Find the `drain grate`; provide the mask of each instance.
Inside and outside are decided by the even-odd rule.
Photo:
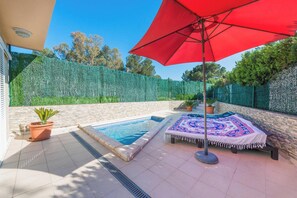
[[[150,198],[150,196],[145,192],[137,185],[131,180],[115,166],[107,159],[94,148],[76,133],[74,132],[70,132],[71,135],[83,146],[89,151],[89,153],[93,155],[103,166],[104,167],[118,180],[131,194],[138,198]]]

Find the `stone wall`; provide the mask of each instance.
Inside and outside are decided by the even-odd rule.
[[[49,108],[60,111],[60,113],[54,116],[51,120],[55,122],[55,127],[61,127],[74,126],[78,124],[87,124],[102,121],[122,118],[135,116],[139,116],[159,111],[172,110],[180,105],[184,101],[158,101],[154,102],[136,102],[114,103],[88,104],[73,105],[69,105],[47,106]],[[38,121],[38,118],[34,111],[35,106],[29,106],[25,107],[9,107],[9,122],[10,130],[15,131],[19,131],[19,125],[21,124],[25,126],[31,122]]]
[[[262,127],[266,130],[274,134],[274,135],[269,138],[269,142],[270,141],[282,151],[288,157],[295,163],[297,162],[297,116],[290,115],[261,110],[257,109],[240,106],[219,102],[218,105],[218,110],[220,113],[230,111],[242,114],[250,118],[254,122]]]

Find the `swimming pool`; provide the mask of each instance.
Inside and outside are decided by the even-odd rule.
[[[151,129],[156,126],[164,119],[162,118],[152,116],[147,118],[141,119],[122,122],[114,124],[105,125],[97,126],[93,126],[93,127],[98,133],[102,133],[107,136],[123,144],[124,145],[130,145],[146,133]]]
[[[83,126],[79,125],[78,127],[101,144],[112,151],[112,152],[125,161],[129,161],[133,159],[142,148],[163,128],[171,119],[170,117],[162,117],[152,116],[150,117],[144,117],[137,119],[126,120],[124,121],[106,124],[96,124]]]

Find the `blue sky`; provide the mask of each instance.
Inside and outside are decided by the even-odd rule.
[[[45,45],[45,47],[50,48],[62,42],[71,43],[70,32],[79,31],[86,33],[88,35],[93,34],[97,34],[104,38],[104,43],[113,48],[117,48],[120,50],[123,60],[129,55],[128,52],[143,36],[153,20],[161,4],[162,0],[145,1],[141,0],[131,0],[127,1],[115,0],[102,1],[94,0],[86,0],[82,1],[76,0],[56,0],[56,3]],[[192,69],[198,63],[175,65],[176,66],[165,67],[155,61],[154,63],[156,71],[162,78],[170,78],[176,80],[181,80],[181,77],[184,71]],[[235,61],[239,61],[241,56],[240,53],[217,62],[229,70],[231,70],[235,65]],[[25,51],[15,48],[13,48],[14,51]]]

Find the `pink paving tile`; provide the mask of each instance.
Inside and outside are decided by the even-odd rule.
[[[293,189],[297,189],[297,174],[294,172],[287,172],[285,169],[281,171],[272,171],[266,174],[266,179],[271,181],[280,185],[284,185],[288,187]]]
[[[245,185],[255,189],[264,193],[265,193],[265,176],[264,176],[261,174],[252,174],[244,171],[236,170],[235,175],[234,173],[233,181],[238,182]]]
[[[229,195],[233,197],[248,198],[254,197],[257,198],[265,198],[265,193],[258,191],[253,188],[247,186],[243,184],[241,184],[235,181],[232,181],[232,182],[227,193],[227,195]]]
[[[229,187],[232,178],[224,177],[214,172],[207,171],[203,173],[199,180],[199,181],[203,183],[208,184],[208,185],[216,188],[222,192],[226,193]]]
[[[284,185],[280,185],[271,181],[267,180],[266,183],[266,191],[267,197],[276,198],[296,198],[297,196],[297,190],[296,188],[294,189],[288,187]]]
[[[192,177],[186,174],[181,171],[174,171],[166,180],[171,184],[177,188],[185,193],[187,193],[197,181]]]
[[[169,155],[172,155],[167,151],[165,151],[161,149],[157,149],[153,151],[148,153],[150,155],[158,160],[163,160],[164,158],[165,157]]]
[[[193,163],[189,161],[186,161],[186,162],[182,164],[179,168],[179,170],[181,170],[183,172],[196,179],[199,179],[203,172],[207,170],[203,167],[199,165],[201,164],[199,162]]]
[[[137,161],[137,163],[138,163],[145,167],[145,168],[149,168],[156,164],[157,162],[158,164],[158,160],[147,154],[146,155],[142,157],[142,158]]]
[[[179,198],[184,197],[184,193],[179,190],[175,187],[170,184],[166,181],[164,181],[154,189],[153,190],[150,194],[152,197],[161,198]]]
[[[146,192],[150,192],[163,181],[163,178],[160,177],[156,174],[149,170],[146,170],[146,171],[142,173],[133,179],[134,182],[138,185]]]
[[[109,194],[105,195],[104,198],[134,198],[134,197],[129,191],[124,188],[119,188],[121,189],[117,189],[113,191]]]
[[[185,161],[184,159],[177,157],[172,154],[166,156],[162,159],[162,163],[163,162],[167,163],[176,168],[180,167]]]
[[[164,179],[165,179],[171,175],[176,169],[168,164],[163,162],[160,162],[156,164],[149,169],[150,170],[155,173],[159,176],[163,178]]]
[[[211,166],[207,167],[207,169],[209,172],[213,172],[218,174],[224,177],[228,178],[232,178],[235,172],[236,168],[224,165],[220,163],[214,166]]]
[[[217,155],[219,159],[219,164],[222,165],[232,168],[235,168],[237,165],[240,159],[240,154],[232,154],[231,151],[225,151],[231,154],[227,155],[224,153],[225,154],[217,154]]]
[[[134,178],[134,177],[138,176],[138,175],[146,170],[146,168],[141,165],[137,163],[133,163],[129,164],[125,166],[122,169],[121,167],[121,171],[125,174],[130,178]]]
[[[238,162],[237,169],[239,170],[250,174],[259,175],[265,176],[266,169],[265,160],[261,160],[255,161],[254,160],[250,161],[246,159],[242,159]]]
[[[193,198],[225,198],[225,195],[227,195],[223,192],[214,187],[208,185],[199,181],[198,181],[189,192],[188,195]]]

